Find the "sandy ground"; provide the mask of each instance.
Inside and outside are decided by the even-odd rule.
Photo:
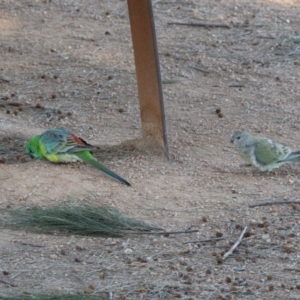
[[[2,0],[0,6],[1,62],[0,81],[0,208],[13,207],[49,206],[66,201],[86,200],[94,204],[110,204],[128,216],[135,217],[171,230],[199,229],[197,233],[158,237],[146,236],[123,240],[82,237],[41,235],[24,232],[4,230],[0,231],[0,295],[26,293],[76,293],[107,294],[114,299],[300,299],[299,229],[300,218],[298,205],[275,205],[250,208],[249,204],[261,201],[298,200],[300,187],[300,165],[284,165],[280,169],[264,174],[245,166],[229,141],[233,130],[246,129],[255,135],[266,136],[299,151],[300,51],[299,24],[300,0],[278,1],[224,1],[201,1],[185,0],[153,1],[162,74],[171,160],[150,152],[124,148],[122,143],[140,137],[141,131],[133,55],[126,1],[29,0],[15,1]],[[107,166],[131,182],[132,187],[123,186],[84,164],[56,165],[41,161],[33,161],[24,154],[24,143],[31,137],[49,128],[65,126],[91,143],[101,147],[95,156]],[[223,262],[220,258],[236,240],[246,225],[248,232],[235,252]],[[169,25],[168,22],[228,24],[231,28],[216,28]],[[183,243],[194,240],[202,240],[223,236],[221,241]],[[216,114],[217,107],[222,111],[222,118]],[[126,249],[134,250],[130,255]]]

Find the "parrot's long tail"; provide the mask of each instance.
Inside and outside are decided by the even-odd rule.
[[[300,162],[300,151],[296,151],[296,152],[289,153],[291,154],[286,158],[283,160],[286,162]]]
[[[89,151],[79,151],[81,152],[73,153],[77,156],[83,161],[88,164],[101,171],[113,178],[128,186],[131,186],[131,184],[127,181],[100,163],[93,157]]]

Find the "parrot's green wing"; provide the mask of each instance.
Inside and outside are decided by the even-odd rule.
[[[54,128],[43,133],[40,137],[40,142],[45,149],[46,153],[51,154],[72,153],[81,151],[86,150],[90,150],[95,148],[87,143],[83,140],[73,135],[72,135],[70,131],[64,128]]]
[[[46,153],[50,154],[51,153],[55,154],[59,153],[61,149],[65,147],[66,142],[66,138],[68,134],[68,132],[69,131],[61,129],[52,129],[44,132],[40,137],[40,142],[44,148]]]
[[[255,148],[254,153],[257,161],[263,165],[267,165],[278,162],[285,159],[291,152],[291,150],[287,147],[273,142],[272,140],[264,138],[256,138],[255,144]]]

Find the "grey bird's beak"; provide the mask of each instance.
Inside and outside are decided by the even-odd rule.
[[[233,136],[230,140],[231,143],[234,143],[234,139]]]

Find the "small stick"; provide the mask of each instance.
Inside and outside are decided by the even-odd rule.
[[[182,234],[198,232],[200,230],[188,230],[184,231],[171,231],[167,232],[169,231],[157,232],[126,232],[126,234],[136,234],[141,235],[139,234],[152,235],[161,235],[178,234]]]
[[[22,245],[24,245],[34,247],[46,247],[43,245],[38,244],[23,242],[17,242],[20,243]]]
[[[249,207],[253,208],[251,207],[264,206],[277,205],[288,204],[293,203],[300,204],[300,203],[299,199],[298,201],[274,201],[264,202],[249,204]]]
[[[211,73],[210,72],[206,70],[200,69],[201,68],[191,66],[191,68],[204,73],[207,74]]]
[[[290,268],[285,268],[282,270],[291,271],[300,272],[300,269]]]
[[[14,284],[5,280],[1,279],[0,278],[0,283],[3,283],[12,287],[16,287],[18,286]]]
[[[247,226],[246,225],[238,239],[234,244],[229,250],[230,251],[226,252],[223,256],[223,260],[225,260],[228,256],[232,254],[233,252],[241,242],[246,231],[247,230]]]
[[[202,240],[195,240],[187,241],[183,242],[183,244],[192,243],[202,243],[214,241],[224,240],[226,238],[224,237],[219,237],[217,238],[213,238]]]
[[[113,246],[118,245],[121,243],[117,242],[116,243],[104,244],[104,246]]]
[[[229,29],[232,27],[226,24],[219,24],[203,23],[189,23],[173,22],[169,22],[166,24],[171,25],[179,25],[186,26],[203,27],[220,28],[225,28]]]
[[[242,84],[233,84],[228,86],[229,87],[238,88],[242,88],[246,86]]]
[[[268,39],[275,39],[275,37],[269,36],[257,36],[254,38]]]
[[[9,83],[11,81],[2,77],[0,77],[0,80],[3,82]]]

